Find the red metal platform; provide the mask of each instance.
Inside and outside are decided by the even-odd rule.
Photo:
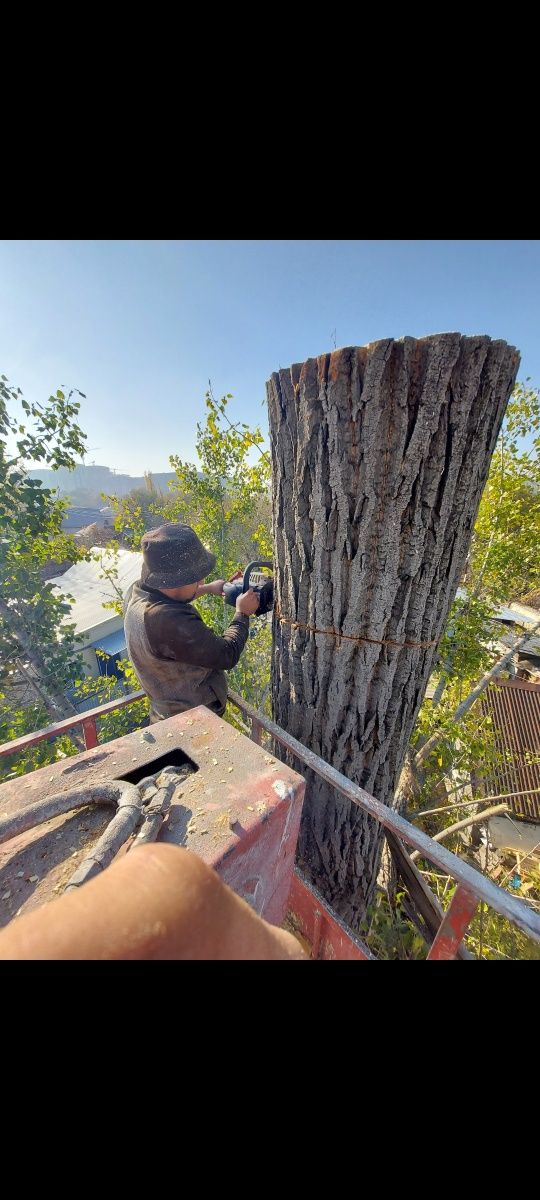
[[[4,818],[54,794],[123,778],[134,782],[162,766],[191,762],[195,770],[175,791],[170,810],[159,839],[192,849],[218,872],[222,879],[269,921],[279,925],[284,918],[291,882],[305,784],[303,778],[203,706],[177,716],[6,783],[0,787],[0,815]],[[0,845],[0,897],[0,924],[5,925],[17,912],[30,910],[62,891],[81,859],[112,818],[109,810],[90,807],[54,819]]]

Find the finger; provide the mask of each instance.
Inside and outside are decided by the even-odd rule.
[[[0,934],[0,959],[268,959],[304,957],[295,939],[267,924],[222,882],[214,871],[191,852],[169,845],[155,844],[138,848],[77,891],[68,893],[40,909],[19,918]]]

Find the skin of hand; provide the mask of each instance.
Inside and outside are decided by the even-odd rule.
[[[118,860],[98,877],[38,909],[13,920],[0,934],[0,960],[24,959],[89,960],[301,960],[307,957],[295,937],[263,920],[221,880],[215,872],[192,852],[171,845],[155,843],[139,847]]]
[[[211,594],[222,597],[224,584],[224,579],[219,579],[206,584],[202,583],[198,585],[198,590],[197,595],[199,596],[207,594]]]
[[[255,614],[259,606],[259,596],[254,592],[253,588],[249,588],[246,592],[241,594],[236,601],[236,611],[244,615],[251,616]]]

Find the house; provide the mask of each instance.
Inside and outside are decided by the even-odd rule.
[[[102,509],[90,507],[70,507],[62,521],[62,531],[72,534],[92,524],[96,524],[100,527],[113,529],[113,513],[111,508],[107,507]]]
[[[72,602],[71,612],[65,620],[75,624],[77,634],[82,636],[83,657],[90,675],[96,677],[100,674],[118,674],[118,659],[125,656],[126,643],[122,616],[112,609],[103,606],[125,595],[131,585],[141,577],[142,554],[120,549],[115,553],[97,546],[90,551],[92,560],[78,562],[62,575],[48,581]],[[106,570],[116,573],[113,579],[105,577]]]
[[[518,636],[529,627],[533,627],[540,622],[540,610],[520,600],[502,606],[494,612],[493,618],[500,626],[500,636],[498,640],[498,649],[503,653],[512,646]],[[540,682],[540,629],[520,647],[513,670],[517,677],[536,683]]]

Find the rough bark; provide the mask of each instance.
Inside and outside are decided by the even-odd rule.
[[[437,645],[406,647],[402,642],[438,642],[464,566],[477,509],[498,432],[517,373],[519,355],[504,342],[450,333],[419,339],[388,340],[340,350],[275,373],[267,384],[273,469],[273,506],[276,604],[273,651],[273,710],[275,720],[318,754],[385,803],[390,805],[434,659]],[[305,871],[344,917],[355,924],[371,898],[380,858],[382,833],[373,821],[313,776],[309,779],[298,853]],[[344,640],[316,628],[375,641]],[[294,621],[314,628],[293,628]]]

